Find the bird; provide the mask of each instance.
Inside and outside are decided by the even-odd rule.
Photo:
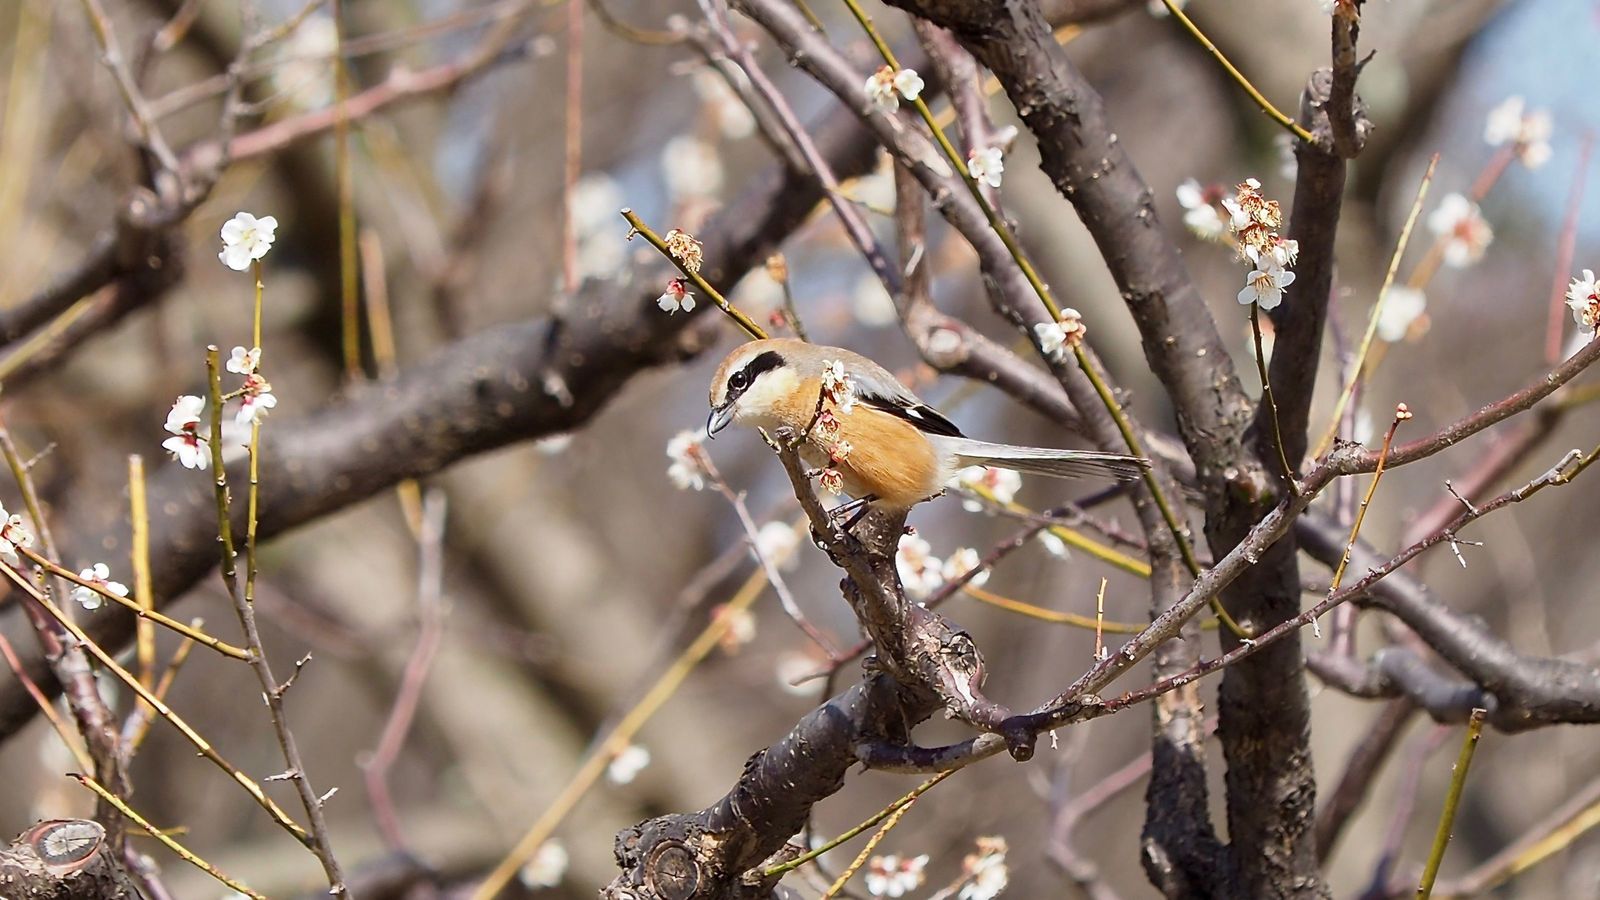
[[[899,513],[940,494],[952,476],[966,466],[991,466],[1025,473],[1067,478],[1093,475],[1131,481],[1140,477],[1150,462],[1140,457],[1093,451],[1029,447],[983,441],[966,437],[952,421],[922,401],[883,367],[857,352],[787,338],[748,341],[724,357],[710,384],[706,434],[713,437],[732,423],[772,431],[785,427],[805,438],[798,455],[808,466],[837,472],[835,484],[865,510],[867,505]]]

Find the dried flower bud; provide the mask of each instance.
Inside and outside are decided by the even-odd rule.
[[[675,228],[668,231],[663,241],[672,257],[680,261],[687,272],[699,273],[703,262],[703,245],[686,232]]]

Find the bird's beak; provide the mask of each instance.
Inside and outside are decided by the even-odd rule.
[[[706,429],[708,437],[714,438],[717,433],[729,425],[734,419],[734,404],[730,402],[720,407],[713,408],[708,418]]]

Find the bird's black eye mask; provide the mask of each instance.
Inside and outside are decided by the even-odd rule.
[[[769,350],[759,354],[742,368],[730,375],[725,404],[731,404],[751,386],[759,375],[765,372],[782,366],[785,361],[778,352]]]
[[[706,425],[707,435],[712,437],[732,422],[734,405],[740,396],[748,390],[761,373],[783,366],[785,361],[778,352],[769,350],[761,353],[729,377],[723,404],[712,409]]]

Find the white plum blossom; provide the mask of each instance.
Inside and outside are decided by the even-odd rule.
[[[895,898],[902,897],[921,886],[925,877],[925,868],[930,857],[925,854],[914,857],[902,857],[896,854],[874,856],[869,860],[865,876],[865,885],[871,896]]]
[[[1037,539],[1049,554],[1059,559],[1070,559],[1070,553],[1067,544],[1054,531],[1047,529],[1039,532]]]
[[[733,140],[749,137],[755,132],[756,122],[748,107],[714,68],[704,67],[695,72],[692,82],[693,88],[724,137]]]
[[[672,461],[666,474],[679,490],[704,490],[706,470],[702,460],[704,431],[683,430],[668,441],[665,454]]]
[[[829,398],[842,414],[848,414],[853,408],[856,402],[856,386],[841,360],[824,360],[820,380],[822,392]]]
[[[987,184],[993,188],[1000,188],[1005,168],[1003,150],[997,146],[973,150],[968,159],[968,169],[973,179]]]
[[[278,402],[269,383],[258,374],[247,375],[242,391],[240,406],[235,416],[235,422],[239,425],[259,424],[268,411],[274,408]]]
[[[1413,324],[1426,310],[1427,298],[1423,291],[1402,285],[1394,285],[1387,293],[1377,324],[1377,336],[1387,342],[1397,342],[1405,339],[1409,333]]]
[[[663,175],[671,195],[676,200],[700,199],[715,196],[721,189],[725,179],[723,163],[715,146],[693,135],[678,135],[667,141],[662,150],[660,159]]]
[[[896,555],[897,570],[906,592],[911,597],[920,599],[929,595],[943,583],[942,562],[931,554],[931,547],[926,540],[915,534],[905,534],[900,538]]]
[[[1553,132],[1553,121],[1549,112],[1545,110],[1526,111],[1524,99],[1520,96],[1511,96],[1493,109],[1486,120],[1484,136],[1488,145],[1497,146],[1512,142],[1515,156],[1529,169],[1537,169],[1550,159],[1552,152],[1550,138]]]
[[[1295,273],[1270,264],[1267,269],[1255,269],[1247,276],[1246,285],[1238,294],[1238,302],[1245,306],[1255,302],[1263,310],[1275,309],[1281,303],[1284,289],[1295,281]]]
[[[892,112],[898,108],[900,99],[915,101],[919,96],[925,85],[923,80],[914,69],[903,69],[896,71],[887,66],[882,66],[865,82],[864,91],[869,99],[883,112]]]
[[[674,278],[669,280],[665,291],[657,299],[657,304],[662,310],[671,314],[681,310],[687,313],[694,309],[696,302],[683,279]]]
[[[335,88],[333,70],[333,59],[338,43],[337,27],[331,15],[317,14],[306,17],[281,45],[281,51],[270,75],[274,90],[302,109],[314,109],[327,106],[334,100]]]
[[[995,502],[1003,506],[1011,503],[1022,484],[1022,475],[1012,470],[995,467],[969,466],[958,471],[951,481],[952,486],[974,493],[987,492]],[[962,501],[964,508],[972,512],[982,511],[984,504],[976,499],[969,498]]]
[[[1600,290],[1593,270],[1584,269],[1582,279],[1573,279],[1566,294],[1566,302],[1571,310],[1580,333],[1586,341],[1592,339],[1600,319]]]
[[[228,372],[244,375],[250,375],[256,372],[261,358],[261,348],[257,347],[247,349],[241,346],[235,346],[232,350],[229,359],[225,365]]]
[[[278,222],[275,217],[267,216],[258,218],[250,213],[241,211],[223,225],[220,231],[223,247],[218,258],[234,271],[243,271],[249,268],[252,262],[263,258],[272,247]]]
[[[0,559],[14,566],[21,566],[21,561],[16,549],[30,547],[35,539],[19,515],[8,514],[4,507],[0,504]]]
[[[630,744],[614,756],[607,769],[607,777],[613,784],[624,785],[632,782],[636,777],[651,762],[651,754],[647,748]]]
[[[941,569],[941,576],[944,582],[954,582],[981,566],[981,559],[976,549],[969,547],[963,547],[958,549],[943,562]],[[973,587],[981,587],[989,579],[990,571],[986,569],[974,575],[966,584]]]
[[[727,604],[719,604],[710,611],[712,620],[724,624],[725,629],[718,641],[719,647],[728,654],[733,654],[754,639],[756,632],[756,618],[748,608],[735,608]]]
[[[182,395],[175,401],[167,416],[165,430],[174,435],[163,442],[162,446],[184,467],[203,470],[209,467],[211,459],[206,446],[207,439],[199,434],[200,416],[205,408],[205,399],[194,395]]]
[[[79,574],[80,579],[98,584],[110,593],[125,597],[128,593],[128,588],[120,582],[111,581],[109,567],[103,563],[96,563],[92,567],[81,570]],[[97,610],[102,604],[103,598],[98,592],[82,585],[74,586],[70,594],[71,598],[87,610]]]
[[[1202,187],[1196,179],[1190,178],[1181,183],[1176,190],[1177,201],[1184,210],[1183,223],[1196,236],[1206,240],[1219,240],[1227,229],[1215,205],[1221,200],[1221,190],[1214,187]]]
[[[798,561],[795,552],[799,547],[800,539],[793,528],[787,522],[773,521],[760,526],[754,539],[754,544],[761,557],[780,569],[792,569]]]
[[[1246,258],[1258,269],[1276,268],[1283,269],[1292,267],[1297,259],[1299,241],[1283,238],[1273,235],[1271,240],[1261,246],[1246,246],[1245,251]]]
[[[917,100],[925,85],[924,81],[914,69],[904,68],[894,75],[893,84],[900,96],[909,101]]]
[[[1464,268],[1480,260],[1493,238],[1493,231],[1482,215],[1477,205],[1459,193],[1452,193],[1443,197],[1438,207],[1429,216],[1427,222],[1429,229],[1444,242],[1444,262],[1455,268]]]
[[[1066,335],[1059,323],[1049,322],[1035,324],[1034,331],[1042,353],[1047,357],[1053,360],[1060,360],[1064,355]]]
[[[977,853],[967,855],[963,861],[963,871],[967,880],[958,893],[958,900],[994,900],[1006,887],[1009,880],[1009,871],[1006,861],[1007,843],[1002,836],[981,837],[976,840]]]
[[[535,889],[555,887],[564,879],[569,863],[569,854],[559,840],[548,840],[541,844],[530,861],[520,869],[518,879],[523,886],[531,890]]]

